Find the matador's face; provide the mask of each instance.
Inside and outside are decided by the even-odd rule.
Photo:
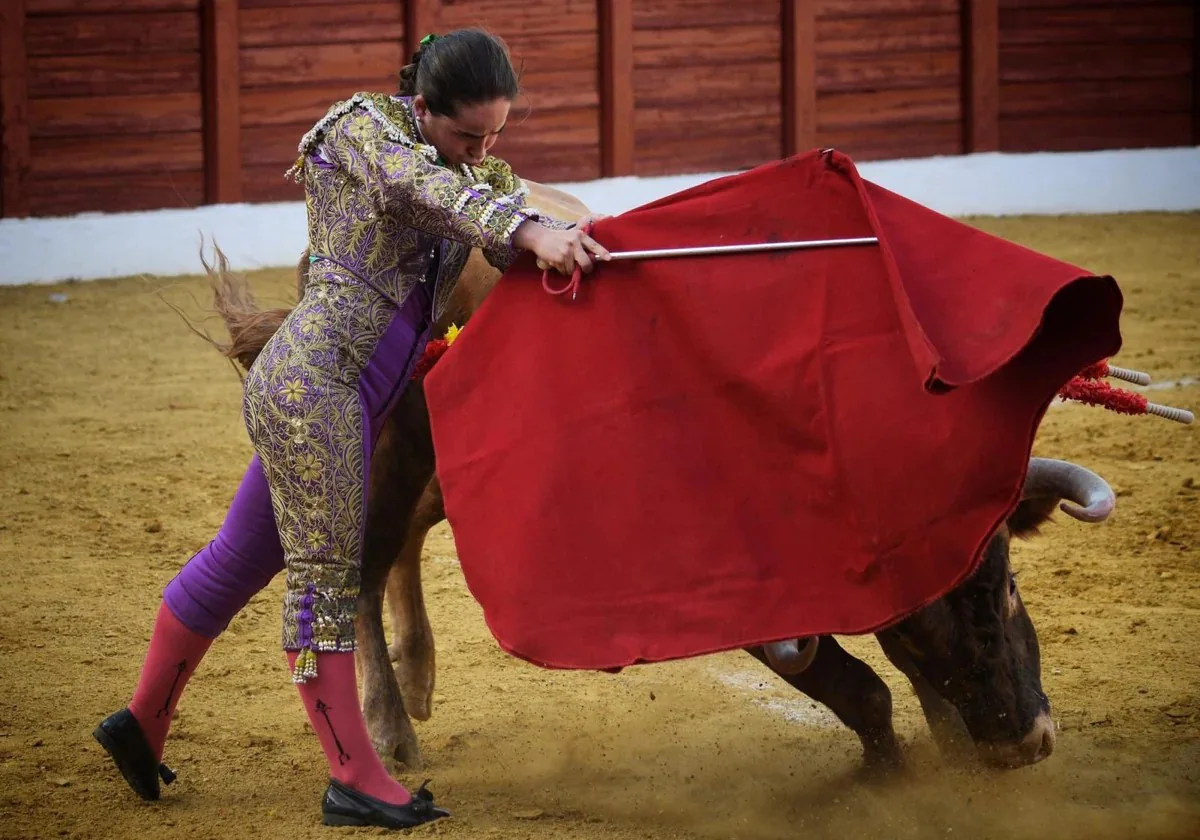
[[[502,98],[487,102],[460,106],[454,116],[440,115],[430,112],[423,98],[419,94],[413,100],[413,111],[425,140],[435,146],[444,159],[452,165],[468,164],[474,166],[480,164],[488,154],[506,125],[511,105],[510,101]]]

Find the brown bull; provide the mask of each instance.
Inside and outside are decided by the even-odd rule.
[[[1080,506],[1062,505],[1065,512],[1084,521],[1101,521],[1113,509],[1112,489],[1097,475],[1072,464],[1035,458],[1020,506],[991,539],[979,569],[971,578],[930,606],[876,635],[886,656],[906,675],[915,690],[936,742],[945,751],[957,751],[971,742],[986,761],[997,766],[1020,767],[1048,757],[1055,743],[1049,702],[1041,687],[1039,646],[1035,630],[1021,600],[1008,558],[1011,538],[1031,536],[1065,498]],[[421,767],[420,749],[410,718],[429,719],[435,676],[435,649],[421,586],[421,553],[428,531],[445,518],[422,387],[409,386],[383,430],[373,457],[357,631],[365,717],[378,750],[415,768]],[[813,644],[747,650],[798,690],[830,708],[861,739],[868,764],[896,765],[902,758],[893,726],[891,692],[870,666],[847,653],[833,637],[822,637]],[[259,311],[243,279],[231,274],[221,259],[210,271],[216,308],[229,328],[231,342],[219,349],[246,368],[288,313],[283,309]],[[466,322],[500,277],[476,252],[465,268],[453,302],[434,334]],[[578,220],[588,210],[567,194],[531,183],[530,203],[553,217]],[[396,639],[389,650],[382,622],[385,589]],[[299,263],[298,292],[303,295],[307,255]]]

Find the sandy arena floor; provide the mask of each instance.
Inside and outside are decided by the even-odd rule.
[[[1041,634],[1045,682],[1060,728],[1056,755],[1036,767],[1006,774],[948,767],[936,756],[912,693],[867,638],[850,641],[893,686],[899,728],[912,760],[908,778],[883,784],[858,781],[858,740],[741,653],[640,668],[617,675],[550,673],[509,658],[497,649],[465,589],[444,524],[429,540],[426,575],[440,667],[434,718],[418,727],[435,793],[457,818],[416,832],[464,838],[814,838],[1200,838],[1200,441],[1196,427],[1072,406],[1053,409],[1040,435],[1038,453],[1075,459],[1102,472],[1120,491],[1118,513],[1106,526],[1063,521],[1015,553],[1022,591]],[[159,804],[143,804],[131,794],[89,733],[102,716],[128,702],[162,588],[185,560],[216,532],[249,456],[235,372],[164,304],[164,296],[195,318],[208,304],[204,279],[142,279],[0,289],[0,566],[0,838],[327,838],[362,833],[319,825],[325,766],[290,682],[278,643],[281,578],[253,602],[211,650],[183,700],[165,759],[180,775]],[[1119,278],[1126,295],[1124,363],[1168,382],[1200,376],[1200,214],[978,221],[990,231]],[[290,304],[291,273],[276,270],[253,276],[262,297]],[[1153,392],[1161,402],[1200,410],[1200,386],[1194,383]]]

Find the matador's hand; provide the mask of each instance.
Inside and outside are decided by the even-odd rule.
[[[590,273],[594,267],[594,260],[607,261],[612,257],[607,250],[583,230],[581,226],[567,230],[555,230],[531,221],[521,225],[516,232],[513,241],[516,246],[533,252],[537,258],[539,267],[552,267],[561,274],[571,275],[577,264],[584,273]]]

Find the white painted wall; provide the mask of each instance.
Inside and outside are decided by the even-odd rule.
[[[218,242],[236,270],[293,265],[303,248],[306,226],[303,202],[268,204],[211,205],[190,209],[114,214],[83,214],[74,217],[0,220],[0,285],[96,279],[145,274],[166,276],[194,274],[202,270],[198,255],[202,240]],[[983,154],[862,163],[859,167],[863,177],[947,215],[1038,215],[1200,210],[1200,146],[1170,149],[1101,151],[1083,153]],[[652,178],[618,178],[556,185],[579,197],[595,211],[614,215],[726,173]]]

